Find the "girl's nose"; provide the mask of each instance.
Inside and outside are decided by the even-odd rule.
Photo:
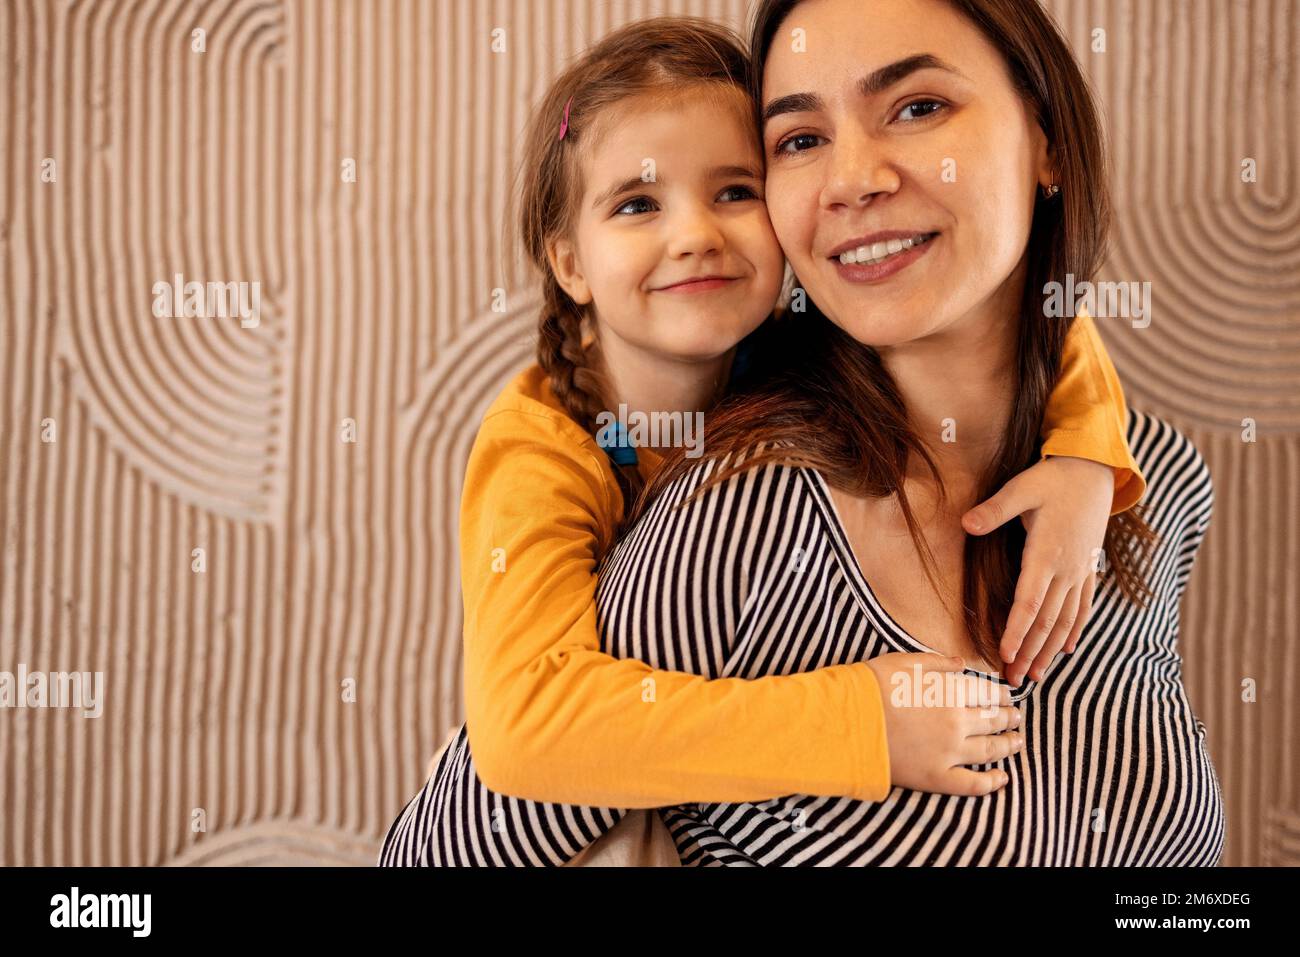
[[[720,252],[726,241],[716,219],[711,212],[696,208],[692,208],[671,220],[667,225],[669,230],[668,253],[673,259],[688,255],[703,256]]]

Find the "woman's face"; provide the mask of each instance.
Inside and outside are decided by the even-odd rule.
[[[806,0],[793,9],[777,30],[764,71],[762,104],[768,211],[778,239],[803,287],[830,319],[863,344],[885,347],[954,331],[976,316],[998,315],[1018,301],[1023,281],[1023,261],[1038,185],[1053,182],[1045,136],[1013,86],[1002,57],[971,22],[942,0]]]

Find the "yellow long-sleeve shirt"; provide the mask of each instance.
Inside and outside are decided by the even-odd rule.
[[[862,662],[787,676],[718,679],[651,668],[640,661],[614,658],[600,651],[595,602],[597,564],[612,542],[625,505],[606,455],[563,410],[539,366],[518,374],[488,409],[471,453],[462,497],[460,547],[464,608],[465,695],[469,738],[480,778],[491,791],[533,800],[628,808],[649,808],[691,801],[742,802],[798,793],[882,800],[891,788],[881,691],[870,668]],[[1066,342],[1061,378],[1047,405],[1043,453],[1090,458],[1116,469],[1115,512],[1137,502],[1145,487],[1125,440],[1126,409],[1120,385],[1090,318],[1080,316]],[[649,449],[638,449],[639,464],[648,478],[661,462]],[[642,703],[645,678],[654,678],[655,703]],[[808,734],[808,727],[835,727],[835,736]]]
[[[1112,515],[1121,513],[1139,502],[1145,492],[1146,484],[1127,444],[1127,407],[1120,381],[1091,317],[1080,311],[1064,343],[1061,373],[1045,409],[1042,433],[1042,455],[1080,457],[1110,466],[1116,472]]]

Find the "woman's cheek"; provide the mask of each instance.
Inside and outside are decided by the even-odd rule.
[[[1004,175],[989,176],[973,205],[976,210],[970,218],[978,225],[977,247],[984,251],[983,256],[988,266],[998,273],[1009,273],[1020,259],[1027,241],[1030,222],[1026,215],[1019,185]]]

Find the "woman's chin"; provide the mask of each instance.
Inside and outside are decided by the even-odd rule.
[[[902,345],[924,337],[930,330],[930,325],[914,310],[876,303],[866,304],[855,304],[851,308],[847,303],[840,316],[826,311],[827,316],[848,335],[860,344],[878,349]],[[847,321],[842,321],[843,316],[853,316]]]

